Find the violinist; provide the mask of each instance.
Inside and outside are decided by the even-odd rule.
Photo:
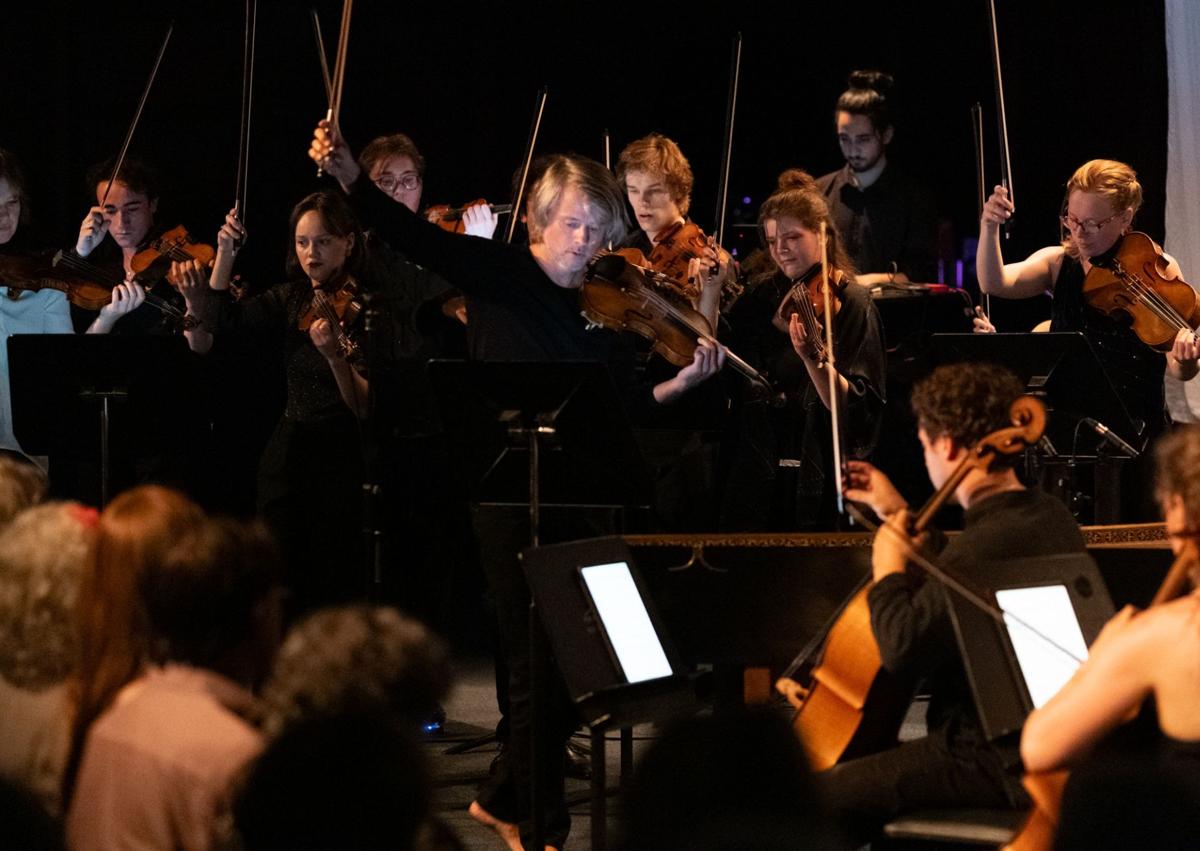
[[[359,164],[373,183],[394,200],[405,205],[414,212],[419,212],[425,177],[426,162],[413,141],[406,134],[396,133],[375,138],[363,148],[359,156]],[[492,239],[499,220],[486,203],[466,206],[462,214],[465,234]]]
[[[632,418],[678,399],[717,373],[724,360],[724,350],[706,340],[699,342],[692,361],[667,380],[656,385],[638,384],[633,373],[633,347],[628,337],[604,330],[589,331],[580,313],[578,291],[586,280],[588,266],[603,244],[623,237],[627,224],[620,186],[601,164],[576,156],[554,155],[528,194],[527,213],[530,242],[528,247],[457,236],[437,228],[401,205],[392,203],[368,181],[360,179],[360,169],[331,128],[322,121],[309,148],[310,157],[341,182],[366,221],[377,228],[383,238],[417,262],[441,274],[469,296],[470,357],[487,361],[523,361],[597,360],[608,364]],[[477,531],[483,541],[484,568],[494,596],[510,670],[510,759],[487,783],[470,809],[474,818],[494,829],[513,848],[519,842],[529,847],[534,834],[528,797],[532,747],[530,723],[531,668],[528,622],[529,593],[516,555],[528,542],[528,513],[518,510],[477,520]],[[546,752],[547,844],[561,849],[571,826],[563,789],[563,746],[576,725],[572,710],[564,702],[548,708],[547,734],[539,744]],[[598,532],[591,518],[564,517],[545,534],[547,540],[564,540]]]
[[[803,293],[822,315],[824,298],[820,294],[820,229],[825,226],[832,302],[835,307],[833,338],[850,457],[865,457],[875,445],[884,401],[884,356],[881,323],[867,290],[849,285],[855,273],[824,197],[811,176],[796,168],[781,175],[778,188],[761,206],[758,227],[774,268],[754,283],[729,313],[731,346],[769,375],[787,402],[781,408],[742,404],[739,416],[740,439],[736,445],[722,522],[729,529],[830,529],[835,525],[836,514],[827,364],[819,356],[816,341],[795,311],[794,295]],[[779,466],[780,459],[799,463],[794,473]]]
[[[171,334],[180,331],[178,317],[145,303],[148,291],[169,305],[172,314],[192,315],[202,278],[196,261],[173,264],[168,275],[162,279],[139,282],[132,261],[159,230],[154,222],[160,199],[160,183],[157,171],[145,163],[130,158],[124,161],[110,189],[113,165],[111,161],[99,164],[89,170],[87,184],[97,200],[81,224],[74,252],[74,257],[84,263],[84,276],[89,268],[121,281],[112,288],[112,300],[97,313],[73,307],[72,314],[77,330],[85,329],[87,333],[138,333]],[[211,333],[202,326],[191,328],[185,326],[181,329],[193,350],[202,352],[211,346]]]
[[[1112,618],[1089,649],[1087,659],[1060,691],[1028,716],[1021,738],[1021,754],[1028,772],[1042,772],[1081,767],[1118,726],[1133,718],[1147,701],[1153,701],[1157,718],[1157,741],[1141,743],[1125,756],[1148,777],[1186,779],[1193,810],[1198,802],[1196,780],[1200,766],[1200,718],[1195,711],[1200,702],[1200,560],[1196,546],[1200,529],[1200,426],[1184,426],[1159,440],[1155,447],[1157,496],[1172,551],[1187,569],[1187,593],[1138,613],[1129,605]],[[1080,774],[1073,769],[1065,803],[1069,809],[1076,780],[1111,769],[1104,758]],[[1098,825],[1113,826],[1111,815],[1097,818]],[[1111,803],[1092,801],[1089,811]],[[1105,844],[1114,848],[1121,840],[1112,838]],[[1147,837],[1139,837],[1148,846],[1158,844]],[[1068,813],[1065,809],[1063,829],[1068,829]],[[1088,831],[1085,823],[1073,826]],[[1138,819],[1137,831],[1145,832]],[[1183,843],[1194,842],[1194,834]]]
[[[714,335],[718,336],[723,288],[736,275],[729,254],[711,244],[700,229],[687,218],[694,180],[690,164],[676,143],[663,135],[654,133],[628,144],[618,157],[616,172],[618,182],[623,185],[637,225],[623,245],[639,250],[649,266],[686,286],[692,295],[671,294],[672,298],[688,304],[707,319]],[[640,444],[648,463],[653,467],[656,486],[655,513],[658,527],[664,531],[709,531],[715,526],[714,481],[717,464],[717,441],[727,404],[721,382],[711,382],[642,434]],[[674,370],[665,360],[651,356],[645,343],[639,343],[639,350],[645,350],[647,374],[655,380],[667,379]]]
[[[847,252],[859,273],[856,281],[863,286],[936,280],[936,220],[934,199],[930,190],[888,160],[888,148],[895,135],[894,81],[890,75],[877,71],[852,71],[847,88],[838,98],[834,113],[838,144],[845,160],[845,167],[817,179],[828,200],[836,224],[845,241]]]
[[[925,543],[908,536],[908,505],[884,474],[866,462],[850,462],[846,498],[869,505],[887,524],[876,536],[872,556],[873,584],[868,593],[871,627],[885,670],[912,686],[924,678],[930,697],[927,714],[928,735],[885,751],[840,764],[817,776],[828,806],[850,834],[866,843],[888,820],[918,809],[945,807],[1023,808],[1029,805],[1023,786],[1016,734],[990,742],[983,733],[958,649],[943,587],[909,564],[909,552]],[[992,560],[1083,552],[1085,540],[1063,503],[1040,490],[1024,488],[1013,469],[1020,455],[996,457],[989,469],[971,469],[952,496],[964,509],[964,529],[936,556],[940,567],[980,589],[990,586],[984,566]],[[1009,406],[1024,392],[1021,382],[1004,368],[989,364],[953,364],[939,367],[914,387],[911,401],[930,481],[939,488],[982,437],[1010,424]]]
[[[1157,437],[1166,427],[1163,391],[1163,373],[1183,382],[1194,378],[1199,370],[1200,344],[1190,329],[1180,329],[1169,351],[1164,355],[1142,342],[1127,324],[1089,305],[1084,296],[1084,281],[1095,260],[1119,247],[1142,202],[1142,188],[1132,167],[1113,160],[1092,160],[1079,167],[1068,181],[1061,220],[1064,237],[1059,245],[1046,247],[1017,262],[1004,264],[1000,242],[1000,227],[1015,213],[1006,189],[997,185],[984,207],[977,253],[977,271],[982,292],[1006,298],[1024,298],[1052,294],[1050,331],[1081,331],[1088,339],[1135,423],[1141,426],[1143,440]],[[1124,477],[1122,499],[1127,521],[1152,518],[1153,509],[1139,503],[1142,492],[1149,493],[1150,470],[1135,462]],[[1178,264],[1167,256],[1166,277],[1181,277]]]
[[[10,394],[7,339],[11,334],[72,333],[69,306],[63,293],[49,288],[33,291],[8,290],[0,270],[0,392],[0,450],[21,451],[14,435]],[[0,147],[0,258],[18,256],[29,252],[33,246],[28,233],[31,216],[26,183],[22,168],[13,154]]]
[[[276,534],[286,555],[295,612],[353,598],[363,590],[360,517],[362,474],[360,420],[367,412],[368,380],[339,350],[340,332],[322,311],[313,312],[313,302],[324,297],[344,306],[341,296],[357,281],[362,262],[362,235],[355,216],[340,194],[318,192],[307,196],[292,209],[288,225],[294,244],[287,261],[288,279],[256,297],[234,302],[226,296],[233,251],[247,235],[235,216],[229,215],[220,231],[211,287],[213,304],[203,319],[216,329],[218,349],[224,336],[240,332],[270,335],[277,343],[286,376],[287,392],[285,409],[263,453],[258,472],[258,511]],[[353,327],[345,330],[352,341],[358,329]]]
[[[694,179],[690,164],[675,141],[660,134],[653,133],[628,145],[619,156],[616,173],[618,181],[623,185],[638,227],[625,242],[626,246],[638,249],[650,262],[650,266],[693,288],[692,306],[708,319],[715,332],[724,288],[736,275],[730,255],[718,246],[709,245],[702,231],[687,218]]]

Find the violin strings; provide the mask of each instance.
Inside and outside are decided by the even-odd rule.
[[[1178,330],[1185,328],[1190,328],[1185,319],[1155,290],[1138,276],[1121,270],[1118,275],[1134,293],[1140,302],[1146,305],[1148,309],[1168,325],[1172,325]]]

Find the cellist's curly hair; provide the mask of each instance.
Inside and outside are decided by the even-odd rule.
[[[1155,443],[1154,455],[1156,463],[1156,493],[1160,500],[1173,495],[1180,496],[1190,527],[1200,528],[1200,425],[1182,425]]]
[[[959,363],[940,366],[914,386],[911,398],[911,406],[919,426],[930,440],[948,435],[958,446],[969,448],[991,432],[1012,425],[1009,411],[1013,402],[1024,393],[1024,386],[1012,372],[998,365],[983,363]],[[998,455],[994,464],[1015,464],[1019,456]]]
[[[678,206],[681,213],[686,216],[690,207],[691,195],[694,184],[694,177],[689,163],[676,142],[658,133],[652,133],[629,144],[619,156],[616,172],[618,181],[624,184],[627,173],[634,171],[663,176],[671,200]]]

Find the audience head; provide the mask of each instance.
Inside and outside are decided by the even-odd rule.
[[[1194,536],[1200,533],[1200,425],[1183,425],[1160,439],[1155,446],[1154,453],[1156,464],[1156,493],[1164,515],[1166,530],[1174,551],[1179,554],[1188,535]]]
[[[626,794],[620,847],[624,851],[643,849],[706,849],[822,847],[823,823],[800,743],[785,718],[770,713],[750,713],[690,718],[670,724],[642,756]]]
[[[151,660],[161,664],[173,662],[214,670],[250,684],[265,673],[278,642],[281,619],[280,565],[275,543],[263,525],[218,518],[187,529],[163,554],[161,561],[145,570],[138,582],[139,596],[147,617]]]
[[[300,851],[351,847],[360,851],[402,851],[413,847],[415,834],[429,812],[429,778],[422,753],[413,735],[389,720],[372,715],[319,716],[299,722],[272,741],[253,766],[234,804],[234,826],[245,851]]]
[[[51,502],[26,509],[0,531],[0,676],[15,687],[36,692],[65,681],[76,668],[79,643],[73,614],[96,524],[95,511],[75,502]]]
[[[316,612],[291,629],[279,651],[270,677],[262,692],[265,709],[264,732],[271,737],[306,717],[352,713],[379,713],[413,729],[428,718],[448,691],[450,679],[446,647],[423,624],[387,607],[358,605],[332,608]]]
[[[47,478],[41,468],[16,456],[0,452],[0,529],[20,512],[42,500],[47,492],[48,486]]]

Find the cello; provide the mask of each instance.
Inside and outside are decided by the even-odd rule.
[[[826,769],[843,760],[875,752],[893,743],[911,695],[885,671],[871,627],[867,597],[872,583],[869,575],[850,599],[825,637],[823,657],[810,675],[807,688],[791,678],[809,659],[809,647],[783,674],[775,687],[796,707],[792,725],[815,772]],[[913,518],[909,531],[914,536],[926,530],[939,509],[973,469],[986,472],[997,455],[1012,455],[1036,443],[1045,429],[1045,407],[1035,397],[1023,396],[1014,401],[1009,412],[1011,425],[987,435],[975,444],[943,484]],[[936,578],[996,617],[994,607],[953,577],[920,559],[921,566],[932,570]]]

